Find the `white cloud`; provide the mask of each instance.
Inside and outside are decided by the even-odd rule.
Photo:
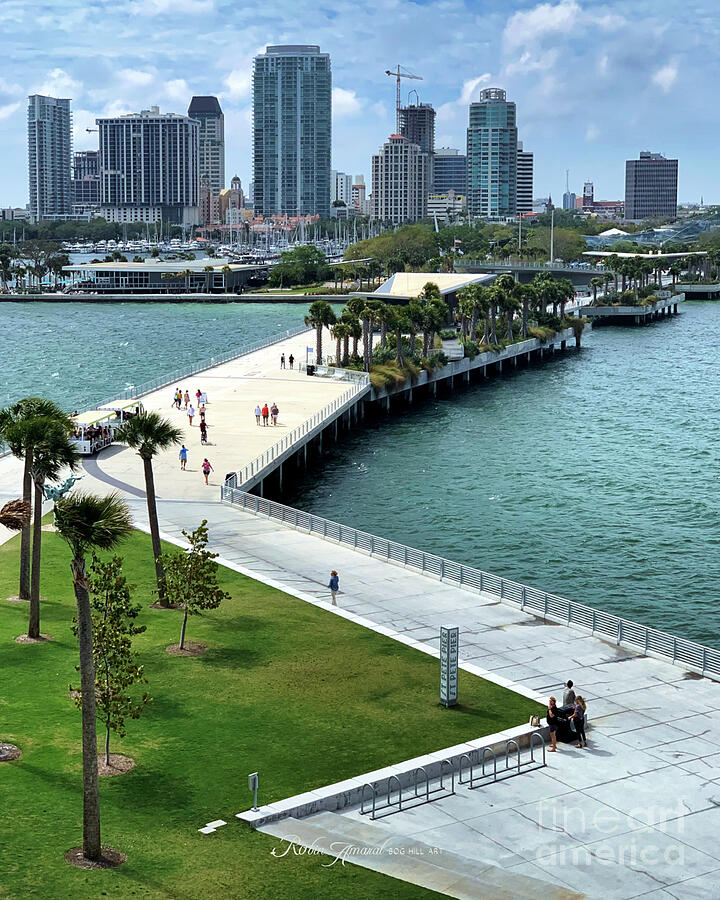
[[[69,98],[73,99],[82,94],[83,90],[82,84],[70,76],[67,72],[60,68],[55,68],[46,75],[42,85],[34,92],[39,94],[62,98]]]
[[[585,134],[585,140],[589,142],[596,140],[599,136],[600,132],[597,126],[591,123],[587,126]]]
[[[485,73],[474,78],[464,81],[461,93],[456,103],[461,106],[466,106],[476,98],[473,96],[480,85],[488,83],[491,78],[490,73]]]
[[[351,90],[347,90],[339,87],[332,88],[332,111],[334,117],[339,118],[355,115],[359,113],[363,105],[363,101],[357,97],[356,92]]]
[[[227,89],[221,96],[228,97],[232,99],[243,99],[249,96],[251,88],[252,81],[250,65],[240,69],[234,69],[225,77],[224,82]]]
[[[20,101],[0,106],[0,121],[8,118],[14,114],[18,110],[20,106]]]
[[[187,83],[183,78],[169,80],[165,85],[165,94],[171,99],[177,101],[189,102],[190,96],[190,89]]]
[[[652,77],[652,83],[658,86],[664,93],[668,93],[677,79],[678,73],[678,67],[676,61],[672,61],[661,68],[654,73]]]
[[[567,34],[574,28],[582,11],[579,5],[573,0],[564,0],[558,4],[543,3],[527,11],[518,12],[511,16],[506,25],[503,35],[503,41],[507,49],[512,50],[526,45],[531,46],[536,46],[539,39],[546,35],[555,34]]]
[[[139,0],[130,4],[130,14],[135,14],[151,16],[170,15],[174,16],[208,14],[214,11],[214,0]]]
[[[154,76],[151,72],[131,69],[123,69],[118,72],[118,77],[123,84],[130,87],[143,87],[152,83]]]

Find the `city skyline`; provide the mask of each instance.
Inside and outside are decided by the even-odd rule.
[[[244,25],[240,53],[231,25],[236,13],[215,0],[157,0],[141,6],[132,2],[112,8],[93,2],[65,7],[33,21],[37,42],[49,51],[39,55],[24,38],[29,12],[18,6],[5,13],[4,26],[11,64],[0,82],[0,119],[4,135],[0,191],[3,205],[26,204],[25,98],[33,92],[73,98],[74,150],[94,149],[96,137],[87,131],[97,117],[134,112],[156,103],[164,112],[184,113],[193,95],[217,95],[226,115],[226,173],[239,174],[246,185],[252,178],[252,59],[270,43],[315,43],[330,53],[333,65],[333,169],[369,175],[371,156],[394,130],[394,83],[383,72],[398,62],[424,79],[414,83],[421,101],[437,108],[437,145],[463,149],[468,107],[484,86],[500,86],[516,101],[525,143],[535,152],[536,194],[563,194],[566,167],[571,171],[571,189],[578,193],[585,178],[594,180],[598,197],[620,197],[624,187],[624,162],[650,147],[681,161],[679,200],[720,200],[720,192],[705,142],[693,139],[697,120],[714,127],[715,114],[705,83],[685,61],[712,34],[675,1],[632,21],[618,2],[607,3],[600,12],[588,3],[567,2],[512,6],[505,13],[487,12],[476,2],[418,3],[400,7],[378,0],[362,12],[341,2],[333,11],[306,5],[298,13],[280,6]],[[470,34],[475,27],[483,40],[457,45],[452,33]],[[350,48],[342,35],[351,28],[355,41]],[[667,27],[668,9],[676,19],[672,34]],[[631,53],[634,34],[643,53]],[[653,33],[653,42],[640,41],[641,33]],[[107,46],[100,36],[113,32]],[[409,91],[403,84],[403,104]]]

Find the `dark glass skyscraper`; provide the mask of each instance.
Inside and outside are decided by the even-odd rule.
[[[467,188],[467,157],[456,148],[439,148],[435,151],[433,165],[433,183],[432,188],[435,193],[440,194],[453,190],[457,195],[465,196]]]
[[[196,120],[200,123],[199,132],[199,174],[207,176],[211,192],[216,195],[225,187],[225,159],[224,116],[218,100],[215,96],[193,96],[188,109],[188,117]]]
[[[518,147],[515,103],[507,101],[505,90],[490,88],[481,91],[479,102],[471,103],[469,111],[469,126],[467,132],[467,175],[468,181],[467,202],[470,215],[494,218],[514,216],[517,210],[517,155]]]
[[[332,87],[330,57],[315,45],[290,45],[286,46],[267,46],[266,53],[255,57],[253,80],[253,120],[254,210],[263,215],[279,214],[293,216],[312,214],[329,215],[331,187],[331,95]]]
[[[666,159],[662,154],[642,151],[639,160],[626,160],[625,205],[625,218],[629,220],[639,220],[652,217],[676,218],[677,212],[678,159]]]

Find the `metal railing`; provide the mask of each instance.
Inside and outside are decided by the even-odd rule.
[[[519,261],[492,259],[463,259],[454,261],[457,269],[463,270],[469,267],[476,268],[482,267],[489,268],[505,268],[515,270],[548,271],[559,271],[578,274],[587,273],[607,274],[608,268],[589,265],[581,265],[572,266],[566,263]]]
[[[366,385],[369,381],[369,374],[363,371],[343,368],[326,362],[325,364],[315,365],[314,369],[314,377],[320,377],[332,379],[339,381],[346,381]],[[307,370],[307,364],[301,361],[298,367],[299,371],[304,372]]]
[[[364,375],[364,379],[358,379],[353,386],[287,435],[236,473],[233,480],[235,484],[245,485],[302,438],[321,430],[329,417],[343,412],[345,407],[350,405],[358,396],[369,387],[369,376],[365,373],[354,373]]]
[[[243,491],[226,484],[221,489],[221,500],[237,505],[253,513],[266,516],[305,531],[364,551],[389,562],[394,562],[459,586],[491,594],[551,621],[576,626],[626,647],[682,664],[703,674],[720,679],[720,651],[715,649],[537,589],[487,572],[397,543]]]
[[[441,799],[455,794],[455,768],[450,760],[441,760],[439,785],[431,789],[426,769],[420,765],[412,772],[412,784],[406,787],[404,796],[401,782],[398,776],[392,775],[388,777],[384,786],[379,781],[362,785],[360,815],[370,814],[371,819],[383,818],[392,814]],[[445,778],[449,778],[450,786],[446,787]],[[423,784],[423,791],[419,791],[419,786]],[[370,796],[368,801],[367,794],[369,790]]]

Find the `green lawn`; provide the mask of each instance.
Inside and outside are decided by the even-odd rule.
[[[0,897],[87,898],[107,897],[198,898],[421,898],[435,895],[355,866],[322,868],[323,857],[271,857],[276,840],[240,824],[233,814],[251,806],[246,774],[259,770],[262,804],[525,722],[539,707],[530,701],[466,673],[460,673],[460,706],[448,711],[438,705],[438,661],[264,585],[223,568],[221,582],[233,599],[201,618],[191,618],[187,636],[211,648],[201,658],[170,657],[163,648],[179,640],[180,612],[145,609],[140,618],[148,631],[136,639],[153,699],[140,720],[130,722],[125,740],[113,739],[110,750],[134,757],[137,767],[129,774],[101,780],[102,842],[128,853],[128,862],[119,869],[89,872],[67,866],[62,853],[81,842],[82,799],[79,713],[68,696],[68,683],[78,684],[76,644],[70,626],[74,608],[68,551],[56,533],[45,533],[41,630],[54,636],[52,644],[18,645],[12,639],[27,629],[27,605],[4,601],[17,590],[18,537],[0,548],[0,739],[18,744],[24,753],[19,761],[0,765]],[[136,602],[151,603],[153,569],[148,536],[136,532],[121,548],[128,579],[137,584]],[[213,835],[201,836],[196,830],[217,817],[230,822]]]

